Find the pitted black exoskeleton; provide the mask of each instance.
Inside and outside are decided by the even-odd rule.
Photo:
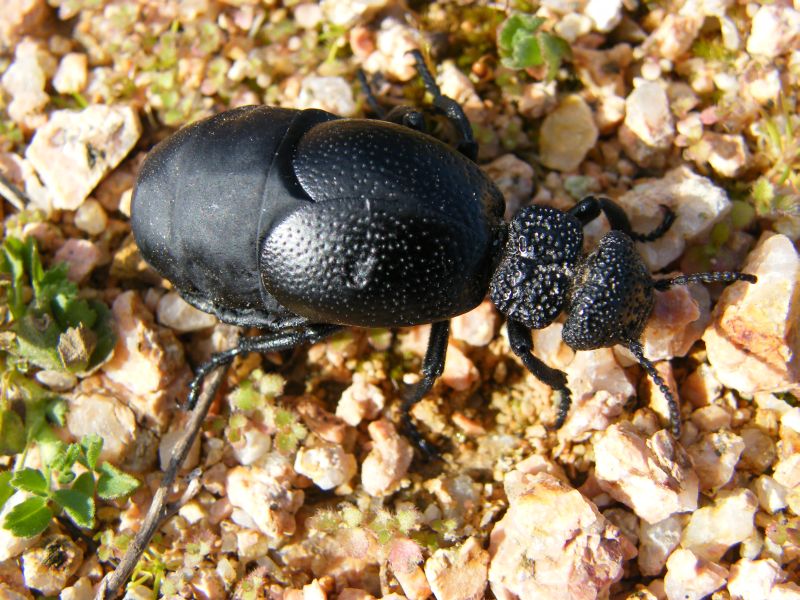
[[[531,329],[542,328],[566,312],[563,340],[576,351],[622,344],[628,347],[669,399],[673,432],[679,432],[678,405],[637,341],[653,308],[655,291],[691,281],[755,281],[754,277],[736,272],[708,273],[654,281],[636,251],[633,242],[654,240],[668,230],[674,216],[668,210],[661,225],[647,235],[634,233],[624,212],[609,199],[588,197],[566,212],[539,206],[523,207],[508,225],[503,221],[504,199],[493,183],[476,165],[477,148],[468,119],[455,101],[442,95],[419,53],[415,53],[418,69],[433,100],[433,110],[445,116],[459,136],[454,148],[427,134],[423,111],[403,106],[384,114],[362,77],[369,104],[380,119],[347,119],[316,109],[302,111],[260,106],[234,109],[186,127],[158,145],[147,157],[136,183],[131,216],[134,235],[144,258],[172,283],[189,303],[230,323],[269,330],[263,335],[242,339],[236,348],[216,355],[200,367],[190,389],[189,406],[194,403],[205,375],[242,353],[284,350],[323,339],[346,326],[393,327],[432,323],[421,379],[407,394],[402,407],[405,429],[425,452],[432,450],[410,420],[409,409],[428,392],[443,369],[451,318],[476,307],[487,295],[506,317],[510,347],[532,373],[561,394],[556,426],[562,425],[571,402],[565,374],[544,364],[532,354]],[[592,253],[584,256],[582,227],[603,212],[612,228]]]

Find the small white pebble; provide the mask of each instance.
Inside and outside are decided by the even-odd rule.
[[[90,235],[96,236],[106,230],[108,222],[107,214],[101,204],[96,200],[89,198],[83,202],[76,212],[74,222],[77,227]]]

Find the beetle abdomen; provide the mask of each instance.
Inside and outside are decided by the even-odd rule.
[[[292,110],[261,106],[247,106],[222,113],[184,128],[157,146],[148,156],[139,175],[132,203],[132,228],[143,257],[177,288],[187,300],[225,320],[244,325],[257,325],[285,311],[274,299],[263,295],[257,266],[259,222],[268,174],[280,145],[292,123],[302,113]]]
[[[291,311],[315,321],[361,326],[398,326],[439,321],[470,310],[483,299],[499,255],[504,205],[502,195],[473,162],[431,137],[391,123],[359,120],[339,120],[312,126],[299,141],[293,164],[295,176],[313,202],[299,207],[267,232],[261,256],[261,270],[266,289]]]

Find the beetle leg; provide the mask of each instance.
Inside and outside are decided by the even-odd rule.
[[[680,413],[678,404],[673,394],[650,360],[645,357],[641,343],[638,341],[632,340],[625,345],[631,352],[659,389],[666,399],[668,405],[671,428],[674,437],[679,438],[681,431]]]
[[[370,109],[376,116],[380,120],[385,120],[386,113],[377,100],[363,70],[359,68],[357,71],[357,77]]]
[[[555,425],[556,429],[561,427],[565,421],[571,404],[571,393],[567,385],[566,374],[558,369],[551,368],[538,358],[532,354],[533,345],[531,331],[520,322],[509,319],[507,323],[507,328],[509,343],[513,352],[521,359],[528,371],[560,394],[559,406]]]
[[[656,290],[663,291],[675,285],[686,285],[690,283],[697,282],[707,283],[745,281],[751,283],[756,283],[757,279],[754,275],[738,272],[733,272],[725,271],[723,272],[712,272],[683,275],[668,279],[662,279],[654,281],[654,286]]]
[[[627,216],[619,205],[606,197],[589,196],[585,197],[577,204],[569,210],[568,214],[576,218],[585,225],[598,216],[602,210],[608,220],[612,230],[618,230],[624,232],[636,242],[649,242],[657,240],[667,232],[675,220],[675,213],[665,205],[661,205],[664,210],[664,216],[662,222],[654,229],[647,233],[634,232]]]
[[[436,447],[424,438],[412,420],[410,414],[410,409],[426,395],[431,389],[436,380],[443,372],[449,339],[450,321],[441,321],[432,324],[429,336],[428,344],[421,371],[422,379],[408,390],[402,405],[402,421],[406,433],[427,457],[434,457],[438,455]]]
[[[417,71],[422,79],[427,90],[433,97],[433,106],[442,111],[455,128],[461,138],[456,149],[471,160],[476,162],[478,151],[478,146],[474,139],[471,125],[460,104],[453,99],[442,94],[420,51],[416,49],[410,51],[416,62]]]
[[[242,339],[236,347],[229,350],[213,354],[210,359],[198,367],[195,376],[189,386],[189,393],[186,405],[187,410],[193,409],[197,401],[203,381],[208,374],[218,367],[230,364],[236,356],[253,352],[265,353],[286,350],[305,343],[314,343],[323,339],[342,329],[344,326],[321,324],[319,325],[309,325],[302,328],[259,336],[247,337]]]

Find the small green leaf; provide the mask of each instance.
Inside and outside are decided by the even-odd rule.
[[[10,483],[14,488],[28,492],[36,495],[45,497],[48,495],[49,487],[47,478],[38,470],[29,468],[25,468],[14,472],[13,476]]]
[[[83,493],[74,489],[61,489],[53,492],[52,497],[54,501],[62,507],[74,523],[81,527],[88,528],[92,528],[94,525],[95,506],[93,497]]]
[[[38,496],[34,496],[25,500],[11,509],[6,516],[3,527],[11,532],[18,537],[33,537],[43,532],[48,526],[53,516],[51,509],[47,506],[47,499]]]
[[[10,497],[17,491],[10,485],[11,478],[13,477],[13,471],[2,471],[0,474],[0,510],[1,510]]]
[[[547,76],[548,81],[554,79],[564,59],[571,56],[571,49],[568,43],[564,39],[546,32],[539,33],[539,38],[543,58],[548,67]]]
[[[95,493],[95,478],[93,472],[84,472],[76,478],[71,487],[71,489],[90,497],[93,497]]]
[[[101,498],[107,500],[123,497],[128,495],[138,488],[140,484],[136,478],[123,472],[105,461],[100,467],[101,474],[97,483],[97,495]]]
[[[523,31],[518,31],[514,38],[512,58],[515,65],[519,68],[527,68],[541,65],[543,61],[542,54],[538,37],[527,32]]]
[[[21,417],[16,411],[9,409],[0,410],[0,454],[5,455],[14,455],[22,452],[26,444],[26,436],[25,425]]]
[[[83,437],[81,441],[81,446],[83,447],[87,462],[86,466],[92,470],[97,470],[97,462],[103,446],[103,438],[96,434],[91,434]]]
[[[63,427],[66,423],[66,415],[68,411],[68,403],[59,397],[48,402],[46,406],[46,413],[48,420],[57,425]]]

